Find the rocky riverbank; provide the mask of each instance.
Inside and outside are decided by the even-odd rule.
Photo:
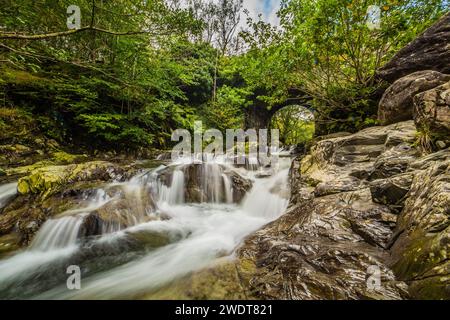
[[[450,143],[450,77],[448,73],[450,62],[450,13],[398,53],[377,75],[390,83],[379,104],[379,123],[387,126],[373,127],[354,134],[343,133],[315,139],[307,152],[296,159],[291,169],[290,180],[292,194],[288,211],[282,217],[250,236],[238,250],[235,261],[205,271],[190,278],[185,286],[177,287],[183,298],[330,299],[450,299]],[[204,279],[210,279],[206,285]]]

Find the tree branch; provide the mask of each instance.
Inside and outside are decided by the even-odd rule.
[[[21,40],[40,40],[64,36],[68,36],[90,30],[113,35],[120,36],[144,34],[158,34],[153,32],[147,31],[136,31],[118,32],[99,28],[90,26],[86,26],[88,27],[83,27],[79,29],[75,29],[66,31],[43,34],[29,35],[17,33],[10,33],[0,32],[0,39]]]

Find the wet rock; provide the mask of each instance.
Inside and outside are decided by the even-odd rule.
[[[435,143],[438,148],[439,149],[441,150],[446,148],[447,144],[446,146],[446,143],[440,140],[436,141]]]
[[[416,125],[419,130],[432,136],[434,139],[439,138],[445,141],[445,144],[450,141],[450,81],[440,86],[417,95],[414,98],[414,118]]]
[[[84,219],[83,224],[80,230],[79,237],[83,238],[116,232],[136,225],[154,220],[158,220],[154,213],[155,213],[156,206],[150,192],[145,186],[141,190],[133,192],[127,192],[127,190],[116,191],[114,198],[101,207],[89,213]]]
[[[410,283],[410,291],[414,298],[450,299],[450,280],[449,276],[450,264],[448,257],[450,250],[450,161],[436,161],[423,171],[416,173],[403,210],[399,217],[392,243],[390,263],[393,269],[401,280]]]
[[[236,203],[240,203],[251,189],[253,185],[251,181],[243,177],[237,173],[233,171],[227,173],[227,176],[230,178],[232,187],[233,202]]]
[[[409,167],[410,167],[409,170],[424,170],[429,168],[435,164],[437,162],[449,162],[450,160],[450,150],[448,147],[447,149],[426,155],[412,162]]]
[[[357,178],[349,176],[350,177],[343,177],[342,179],[323,182],[318,183],[314,190],[314,194],[316,197],[320,197],[328,195],[351,191],[359,190],[365,186],[364,182]]]
[[[387,205],[393,212],[400,213],[404,206],[404,203],[411,186],[413,178],[413,174],[403,174],[401,175],[395,176],[388,179],[382,179],[371,182],[370,189],[372,196],[372,201],[376,203]]]
[[[450,80],[450,75],[442,74],[442,73],[430,70],[425,70],[412,73],[398,80],[386,90],[379,104],[378,113],[378,120],[383,125],[388,125],[394,123],[413,119],[413,98],[419,93],[432,89],[441,85]]]
[[[90,162],[82,164],[76,164],[65,166],[55,166],[45,167],[33,170],[29,175],[20,179],[18,183],[18,192],[21,194],[39,194],[43,199],[62,191],[67,186],[74,183],[82,181],[101,181],[124,180],[129,174],[127,169],[111,163],[97,161],[99,162]]]
[[[385,152],[376,159],[373,165],[373,169],[370,175],[369,179],[372,180],[388,178],[402,173],[406,172],[410,164],[414,161],[420,157],[420,153],[417,149],[412,146],[408,144],[401,144],[397,146],[392,148]]]
[[[174,170],[181,170],[184,174],[184,199],[186,203],[192,203],[213,202],[220,203],[226,202],[226,189],[225,177],[229,181],[231,188],[231,194],[233,203],[240,203],[247,193],[252,187],[252,182],[245,178],[235,171],[221,165],[213,163],[195,163],[177,167],[169,167],[160,173],[159,179],[164,185],[171,186]]]
[[[416,129],[412,120],[384,127],[376,127],[364,130],[356,134],[321,140],[313,145],[309,154],[295,158],[290,171],[290,181],[292,192],[289,209],[283,216],[249,237],[237,253],[236,269],[240,270],[239,265],[245,263],[254,266],[240,276],[242,285],[249,296],[266,299],[408,299],[418,285],[401,276],[391,259],[391,247],[397,248],[396,240],[402,238],[402,231],[398,230],[402,216],[408,209],[410,198],[426,197],[413,194],[414,182],[419,173],[437,161],[449,161],[444,152],[422,157],[413,144],[416,134]],[[375,288],[367,284],[374,269],[380,272],[381,286]],[[446,226],[435,219],[436,224],[424,218],[435,226],[434,232]],[[395,251],[396,259],[410,259]],[[440,186],[437,190],[448,194],[448,188]],[[417,237],[427,242],[423,232]],[[443,252],[442,241],[439,250]],[[227,274],[222,280],[232,276]]]
[[[450,73],[450,13],[446,13],[441,19],[401,50],[382,68],[377,73],[379,78],[383,79],[392,83],[396,80],[411,73],[422,70],[432,70],[444,73]]]
[[[15,251],[20,249],[20,246],[21,238],[19,234],[12,232],[14,233],[7,234],[9,235],[0,236],[0,259],[5,257],[5,256],[14,252]]]
[[[409,142],[414,141],[416,134],[416,129],[412,121],[407,121],[384,127],[374,127],[363,130],[353,135],[336,138],[328,139],[319,142],[311,148],[311,155],[319,167],[323,167],[330,164],[340,166],[345,166],[349,164],[354,165],[358,163],[365,163],[373,161],[389,148],[397,145],[403,142]]]

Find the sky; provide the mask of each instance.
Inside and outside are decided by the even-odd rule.
[[[253,18],[257,18],[257,17],[260,12],[263,16],[263,20],[271,23],[276,25],[280,24],[276,14],[280,6],[281,0],[244,0],[244,8],[248,9],[250,13]]]

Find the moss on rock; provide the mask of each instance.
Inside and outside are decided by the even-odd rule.
[[[30,172],[28,176],[19,179],[18,186],[18,192],[23,195],[28,194],[38,194],[44,199],[63,190],[64,187],[70,184],[81,181],[92,181],[97,180],[104,181],[108,181],[116,179],[123,180],[127,171],[111,163],[100,161],[98,161],[80,164],[75,164],[64,166],[50,166],[36,169]]]

